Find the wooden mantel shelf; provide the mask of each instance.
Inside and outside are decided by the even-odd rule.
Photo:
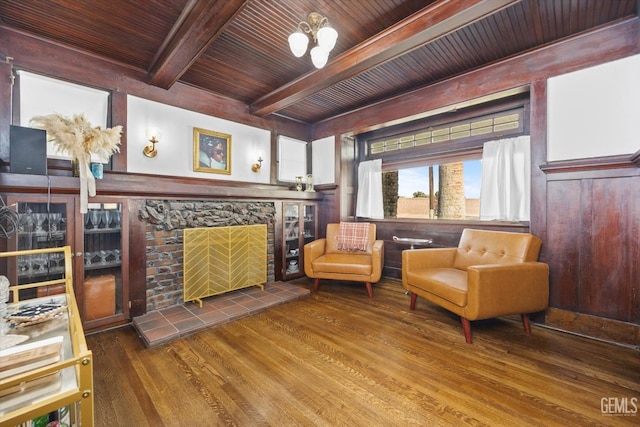
[[[104,195],[155,197],[185,197],[239,199],[269,199],[320,200],[324,197],[321,193],[290,190],[286,185],[278,185],[247,183],[234,181],[216,180],[155,175],[137,174],[105,171],[104,179],[96,180],[97,194]],[[34,193],[70,194],[79,193],[79,178],[68,176],[47,176],[5,173],[0,173],[0,186],[3,192]]]

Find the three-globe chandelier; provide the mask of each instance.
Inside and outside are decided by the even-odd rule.
[[[301,57],[306,53],[309,41],[309,35],[312,36],[315,45],[310,51],[310,55],[314,66],[319,69],[324,67],[327,62],[330,51],[334,48],[338,35],[337,31],[329,25],[327,18],[316,12],[312,12],[308,14],[307,21],[300,22],[296,31],[290,35],[288,39],[290,48],[295,57]]]

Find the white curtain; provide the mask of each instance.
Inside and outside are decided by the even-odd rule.
[[[528,221],[530,217],[530,139],[528,135],[493,141],[484,143],[482,163],[482,180],[480,198],[480,219],[492,220]]]
[[[358,189],[356,203],[356,216],[375,219],[384,219],[383,202],[382,179],[382,159],[360,162],[358,169]]]

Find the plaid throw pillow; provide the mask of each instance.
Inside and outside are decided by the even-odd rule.
[[[369,223],[353,223],[341,222],[339,227],[338,236],[338,249],[348,251],[366,251],[369,238]]]

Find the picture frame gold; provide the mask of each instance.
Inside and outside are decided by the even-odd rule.
[[[195,127],[193,129],[193,170],[199,172],[231,175],[231,156],[232,140],[231,135]]]

